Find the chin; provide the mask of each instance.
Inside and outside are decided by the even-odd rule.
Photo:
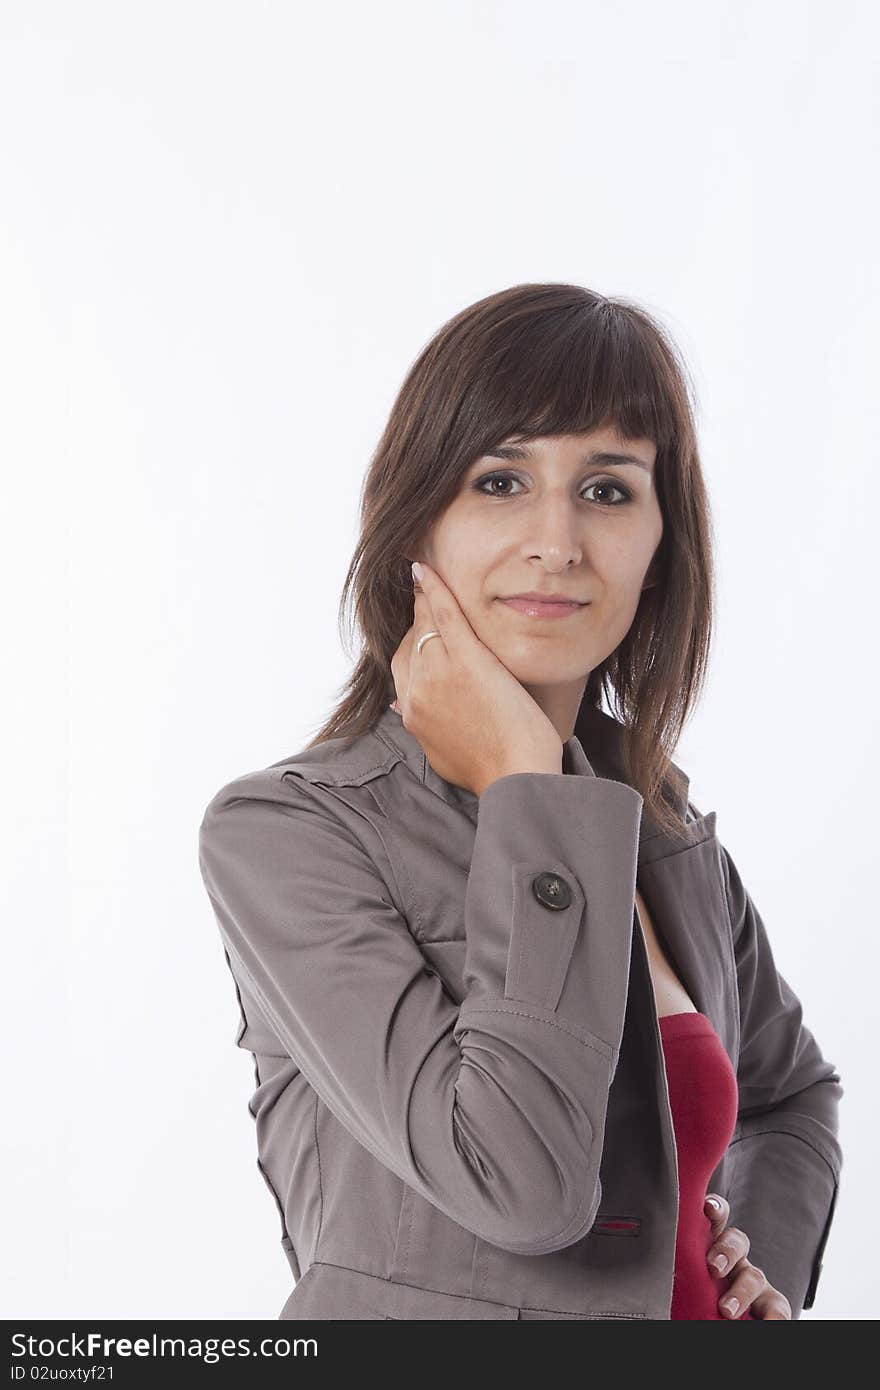
[[[513,655],[508,656],[502,649],[495,649],[495,654],[502,663],[520,683],[527,686],[546,687],[571,684],[577,681],[582,681],[592,668],[585,663],[572,668],[568,663],[556,665],[551,661],[531,658],[519,659]]]

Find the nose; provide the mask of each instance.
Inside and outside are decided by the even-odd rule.
[[[549,496],[530,513],[527,523],[526,549],[530,558],[539,558],[554,569],[579,564],[582,560],[581,521],[575,505],[566,495],[557,497]]]

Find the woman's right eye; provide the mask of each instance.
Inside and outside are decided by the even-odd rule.
[[[510,493],[486,491],[485,484],[498,481],[515,483],[519,481],[509,473],[496,472],[483,476],[473,484],[475,490],[482,492],[486,495],[500,497],[504,497],[512,495]]]

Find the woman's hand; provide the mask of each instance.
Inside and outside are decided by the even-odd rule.
[[[407,730],[416,737],[437,775],[480,796],[487,785],[499,777],[516,771],[562,772],[562,742],[554,725],[523,686],[474,632],[450,589],[432,567],[422,561],[422,580],[414,583],[414,620],[390,662],[397,696],[395,704]],[[441,634],[416,651],[417,638],[434,629]]]
[[[708,1268],[715,1277],[730,1276],[731,1281],[719,1299],[719,1307],[723,1316],[740,1319],[750,1307],[754,1318],[792,1320],[792,1310],[788,1299],[768,1282],[763,1272],[746,1258],[750,1245],[750,1238],[738,1228],[726,1226],[731,1209],[727,1200],[716,1194],[707,1194],[704,1209],[712,1224],[712,1243],[707,1253]],[[722,1255],[727,1262],[719,1269],[714,1262]],[[732,1299],[738,1300],[739,1307],[730,1308],[727,1302]]]

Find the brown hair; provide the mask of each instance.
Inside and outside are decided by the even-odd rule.
[[[436,519],[457,493],[462,475],[475,459],[511,434],[531,438],[614,427],[625,438],[648,438],[656,444],[655,480],[664,531],[635,618],[623,641],[589,676],[581,703],[601,707],[603,694],[625,730],[622,743],[626,774],[662,827],[673,832],[681,826],[663,787],[678,738],[705,681],[714,607],[711,520],[697,444],[692,384],[677,350],[662,326],[641,306],[567,283],[526,283],[486,296],[451,318],[420,352],[403,382],[365,477],[360,500],[360,534],[344,585],[339,612],[342,621],[353,591],[355,620],[362,634],[361,648],[336,708],[306,748],[336,736],[357,737],[379,719],[394,691],[390,661],[414,617],[410,559]]]

